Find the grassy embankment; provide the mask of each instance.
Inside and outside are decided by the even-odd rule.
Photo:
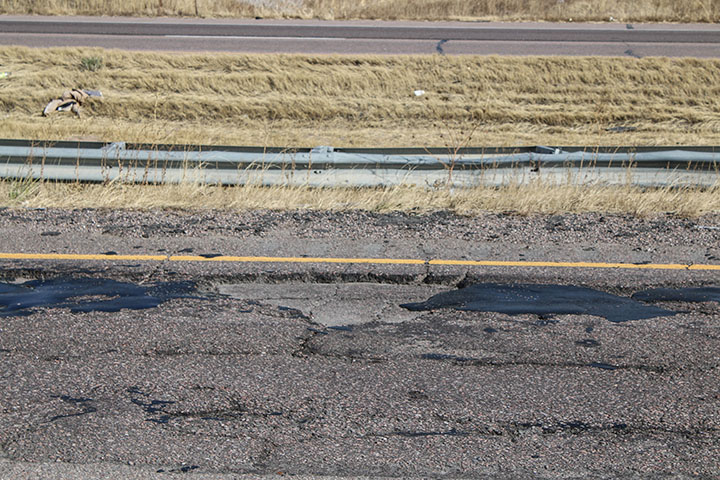
[[[94,49],[36,49],[1,47],[0,70],[13,72],[0,82],[0,129],[3,137],[54,140],[77,139],[158,143],[290,146],[452,146],[465,142],[479,146],[551,145],[681,145],[720,144],[720,61],[691,59],[445,57],[437,56],[340,57],[330,56],[195,54],[132,53]],[[504,201],[495,189],[470,194],[445,192],[413,193],[419,200],[411,201],[403,189],[380,195],[369,193],[336,193],[288,190],[290,198],[272,203],[263,189],[187,189],[187,200],[171,200],[180,193],[168,187],[169,197],[154,193],[143,201],[116,191],[106,201],[84,200],[64,189],[85,187],[36,185],[29,189],[5,182],[0,193],[1,205],[70,205],[115,205],[113,198],[124,198],[128,205],[152,207],[156,198],[165,198],[163,206],[211,205],[222,190],[230,197],[213,205],[241,208],[245,206],[329,208],[447,208],[465,212],[481,210],[552,211],[603,210],[646,212],[652,209],[690,212],[718,211],[717,196],[698,191],[701,200],[678,201],[675,191],[666,191],[666,200],[638,199],[616,200],[611,193],[597,192],[605,207],[598,207],[588,191],[576,186],[556,193],[558,202],[550,202],[546,186],[536,186],[538,198],[524,202],[515,191]],[[39,115],[44,105],[67,87],[102,89],[105,97],[85,105],[81,119],[62,113],[46,118]],[[82,60],[92,57],[103,60],[95,72],[88,69],[93,63]],[[633,127],[618,134],[607,129],[619,126]],[[412,93],[418,88],[427,92],[420,97]],[[626,194],[646,194],[629,189]],[[129,192],[135,187],[117,187]]]
[[[645,216],[666,212],[685,217],[694,217],[720,212],[720,187],[705,189],[643,189],[630,186],[616,187],[587,187],[576,185],[551,185],[538,183],[524,186],[511,186],[500,188],[479,187],[452,191],[445,189],[424,190],[419,188],[397,187],[381,189],[353,189],[349,188],[317,189],[301,187],[221,187],[197,185],[173,185],[149,186],[114,184],[104,185],[80,185],[19,180],[15,181],[0,181],[0,206],[35,208],[60,208],[161,209],[166,208],[195,210],[212,209],[234,211],[263,209],[280,210],[365,210],[377,212],[401,211],[419,213],[446,210],[463,215],[472,215],[484,212],[502,212],[526,215],[541,214],[599,212]]]
[[[565,145],[675,145],[720,144],[720,60],[649,58],[630,58],[381,56],[333,56],[134,53],[93,49],[39,49],[0,47],[0,71],[12,72],[9,78],[0,79],[0,128],[4,137],[61,140],[78,138],[173,143],[291,146],[440,146],[466,135],[476,127],[472,145],[505,146],[542,144]],[[47,102],[72,86],[102,90],[106,98],[88,103],[80,120],[67,113],[43,119],[40,113]],[[95,72],[83,67],[83,58],[96,57],[102,61]],[[606,129],[619,126],[631,126],[636,130],[616,133]],[[417,88],[427,92],[421,96],[412,94]]]
[[[244,0],[5,0],[0,5],[0,13],[14,13],[83,15],[179,16],[238,17],[350,19],[472,20],[608,21],[612,18],[621,22],[720,22],[720,0],[714,0],[535,0],[266,0],[260,1]]]

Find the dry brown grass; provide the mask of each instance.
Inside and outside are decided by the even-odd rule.
[[[95,49],[36,49],[0,47],[0,66],[13,74],[0,82],[0,130],[3,136],[47,140],[88,139],[158,143],[290,146],[449,146],[475,131],[471,145],[499,146],[535,144],[624,145],[718,144],[720,140],[720,61],[699,59],[436,57],[423,56],[353,57],[327,56],[133,53]],[[693,216],[720,211],[720,189],[639,189],[632,187],[591,187],[541,184],[451,191],[410,188],[368,189],[339,189],[236,187],[227,188],[196,185],[138,186],[117,184],[85,186],[25,181],[0,181],[0,205],[14,207],[113,208],[340,209],[425,211],[442,209],[468,214],[484,211],[512,211],[520,214],[595,211],[644,215],[660,211]],[[67,114],[44,118],[39,114],[46,102],[68,87],[100,88],[106,97],[88,105],[81,120]],[[104,66],[95,72],[81,69],[81,59],[90,56],[101,57]],[[617,125],[634,126],[636,131],[612,133],[605,129]],[[418,98],[412,92],[419,87],[428,93]]]
[[[4,0],[0,6],[0,13],[27,13],[36,14],[168,16],[247,17],[261,16],[271,18],[285,17],[306,18],[343,19],[484,20],[607,21],[612,17],[621,22],[663,21],[680,22],[716,22],[720,20],[720,0],[467,0]]]
[[[82,139],[159,143],[288,146],[443,146],[475,129],[471,144],[483,146],[551,145],[676,145],[718,144],[720,140],[720,60],[649,58],[618,58],[383,56],[332,56],[134,53],[96,49],[39,49],[0,47],[0,70],[13,72],[9,78],[0,80],[0,131],[3,137],[55,140]],[[66,113],[46,118],[39,115],[45,103],[68,87],[101,88],[106,98],[89,103],[81,120]],[[90,56],[102,58],[104,66],[94,73],[81,68],[82,58]],[[632,126],[636,130],[615,134],[605,129],[619,125]],[[421,98],[412,94],[418,88],[427,91]]]
[[[411,187],[373,188],[331,188],[243,186],[223,187],[192,184],[149,186],[120,184],[98,185],[83,185],[21,180],[15,181],[0,181],[0,206],[34,208],[42,207],[53,208],[161,209],[166,208],[196,210],[209,209],[236,211],[264,209],[279,210],[329,210],[333,211],[362,210],[381,212],[401,211],[419,213],[441,210],[451,211],[463,215],[472,215],[484,212],[510,212],[523,215],[571,212],[595,212],[616,213],[643,216],[666,212],[681,216],[693,217],[720,212],[720,187],[705,189],[694,188],[678,189],[667,188],[643,189],[631,186],[607,187],[588,187],[570,184],[560,185],[537,182],[526,186],[514,185],[499,188],[487,187],[454,190],[444,189],[433,190]]]

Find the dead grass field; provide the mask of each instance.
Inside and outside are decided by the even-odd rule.
[[[359,19],[468,20],[610,21],[611,17],[620,22],[716,22],[720,20],[720,0],[458,0],[4,0],[0,5],[0,13],[34,14],[161,16],[246,17],[284,18]]]
[[[720,144],[720,61],[699,59],[623,58],[383,56],[332,56],[135,53],[96,49],[39,49],[0,47],[0,70],[12,73],[0,81],[0,131],[3,137],[45,140],[89,140],[189,144],[210,144],[309,147],[320,145],[347,146],[451,146],[465,140],[476,146],[563,145],[678,145]],[[104,97],[85,106],[80,120],[68,112],[42,118],[44,104],[71,87],[103,90]],[[101,58],[103,66],[94,72],[83,68],[82,58]],[[618,133],[607,129],[620,126],[632,128]],[[427,92],[420,97],[412,94],[417,88]]]
[[[472,215],[490,211],[524,215],[541,214],[599,212],[646,216],[667,212],[684,217],[694,217],[720,212],[720,186],[706,189],[687,188],[683,189],[664,188],[644,189],[631,186],[609,187],[590,187],[568,184],[564,185],[537,183],[522,186],[514,185],[498,188],[486,187],[452,190],[445,188],[431,190],[412,187],[370,188],[330,188],[245,186],[223,187],[192,184],[149,186],[114,183],[107,185],[89,185],[21,180],[0,180],[0,206],[14,208],[96,208],[119,209],[166,209],[243,211],[248,210],[327,210],[334,211],[363,210],[377,212],[400,211],[418,213],[445,210],[464,215]]]
[[[681,145],[720,144],[720,61],[691,59],[442,57],[436,56],[353,57],[280,55],[182,54],[133,53],[95,49],[35,49],[0,47],[0,71],[11,71],[11,76],[0,80],[1,137],[46,140],[92,140],[155,143],[283,146],[444,146],[451,148],[461,143],[477,146],[555,145]],[[443,209],[469,215],[482,211],[515,212],[519,214],[598,211],[645,215],[664,211],[690,217],[720,211],[720,189],[639,189],[628,186],[610,188],[542,184],[452,191],[405,188],[375,189],[330,189],[238,187],[225,188],[199,185],[136,186],[132,185],[77,185],[8,180],[0,183],[0,206],[19,207],[107,208],[330,209],[426,211]],[[101,89],[106,96],[85,106],[80,120],[68,113],[43,118],[40,113],[48,101],[70,87]],[[103,66],[94,72],[83,68],[83,58],[101,58]],[[607,130],[618,125],[635,129],[618,133]],[[414,96],[415,89],[425,90],[425,96]]]

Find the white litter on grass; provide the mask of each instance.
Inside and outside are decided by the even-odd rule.
[[[423,90],[415,90],[414,93],[415,96],[421,96],[425,94],[425,91]]]

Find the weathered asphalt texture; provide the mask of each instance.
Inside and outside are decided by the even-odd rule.
[[[0,281],[20,283],[31,279],[106,278],[148,287],[159,282],[197,282],[196,298],[172,297],[155,307],[138,310],[72,312],[68,305],[31,307],[24,316],[0,316],[0,478],[250,478],[285,475],[348,477],[545,478],[711,478],[720,475],[720,306],[715,302],[655,302],[677,314],[617,323],[593,315],[516,315],[448,310],[412,311],[398,307],[401,303],[422,302],[437,293],[480,282],[578,285],[625,297],[647,288],[708,286],[720,283],[717,272],[347,265],[0,261]],[[685,220],[665,215],[645,220],[599,215],[521,217],[497,215],[466,218],[440,213],[427,216],[312,213],[185,214],[181,212],[0,211],[0,252],[120,253],[193,252],[197,254],[422,258],[446,258],[719,263],[720,217]],[[93,298],[75,297],[76,302],[102,301]]]

